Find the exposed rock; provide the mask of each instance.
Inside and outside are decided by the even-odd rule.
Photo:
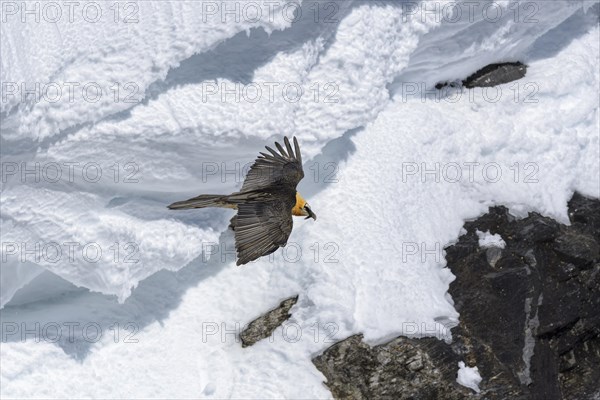
[[[517,220],[503,207],[492,208],[488,213],[475,221],[465,224],[466,234],[462,236],[457,244],[446,249],[448,265],[457,278],[450,286],[450,293],[460,314],[460,325],[452,330],[454,340],[452,346],[458,354],[477,365],[483,378],[481,386],[483,396],[492,399],[514,398],[551,399],[591,399],[600,394],[600,265],[600,202],[575,194],[569,205],[571,225],[566,226],[535,213],[522,220]],[[476,230],[500,234],[507,245],[491,264],[488,250],[478,248]]]
[[[446,248],[448,265],[456,276],[449,289],[460,315],[460,325],[452,329],[453,341],[451,345],[433,338],[418,339],[398,338],[384,344],[372,347],[364,343],[360,334],[335,344],[312,361],[327,378],[326,384],[336,399],[460,399],[468,397],[487,399],[562,399],[571,400],[600,399],[600,202],[575,194],[569,203],[570,227],[535,213],[519,221],[504,207],[492,207],[487,214],[465,225],[466,232],[455,245]],[[464,361],[470,366],[477,366],[482,379],[479,395],[458,385],[456,379],[458,361]],[[479,248],[478,230],[500,235],[506,243],[505,248]]]
[[[569,204],[569,216],[571,223],[578,231],[587,233],[596,239],[600,237],[600,203],[597,201],[592,201],[576,193],[575,193]]]
[[[519,62],[506,62],[508,63],[489,64],[468,77],[462,82],[464,87],[468,88],[481,87],[490,87],[514,81],[522,78],[526,75],[527,66]]]
[[[448,87],[455,88],[463,86],[463,87],[471,89],[477,87],[491,87],[510,82],[523,78],[526,74],[527,69],[527,65],[520,62],[507,62],[505,63],[500,63],[490,64],[484,67],[472,74],[461,82],[460,80],[456,81],[442,82],[437,83],[434,87],[438,90]]]
[[[578,233],[568,233],[563,235],[562,235],[555,240],[556,244],[555,250],[568,261],[580,264],[581,267],[590,266],[592,262],[600,257],[600,247],[595,239],[589,235]]]
[[[363,336],[359,334],[350,337],[332,346],[321,355],[313,359],[313,363],[327,378],[327,385],[336,399],[412,399],[416,400],[463,399],[472,392],[456,383],[456,375],[459,360],[446,343],[434,338],[412,339],[400,337],[384,344],[372,347],[362,341]]]
[[[440,82],[435,85],[435,87],[437,90],[441,90],[441,89],[446,87],[457,88],[462,86],[462,83],[459,81],[454,81],[450,82]]]
[[[240,334],[240,338],[242,342],[242,347],[248,347],[265,338],[269,337],[274,331],[274,330],[290,317],[289,311],[293,305],[297,302],[299,296],[295,296],[282,301],[278,307],[269,311],[265,314],[251,322]]]

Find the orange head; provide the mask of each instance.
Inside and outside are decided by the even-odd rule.
[[[312,211],[307,203],[297,191],[296,194],[296,201],[295,205],[292,209],[292,215],[297,216],[305,216],[307,220],[308,218],[312,218],[316,221],[316,215]]]

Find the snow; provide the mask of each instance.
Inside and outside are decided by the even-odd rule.
[[[3,137],[30,137],[41,139],[58,134],[66,129],[97,122],[111,115],[127,110],[144,99],[146,90],[153,82],[165,78],[168,71],[196,53],[206,52],[222,41],[240,32],[248,32],[254,28],[261,28],[269,32],[290,26],[292,21],[282,9],[288,2],[271,3],[244,1],[260,6],[259,14],[266,17],[257,19],[226,17],[224,8],[212,11],[215,1],[197,1],[114,2],[110,1],[93,2],[91,7],[77,3],[65,4],[58,14],[54,14],[42,3],[12,3],[3,7],[5,21],[1,26],[2,41],[0,78],[4,84],[11,84],[5,91],[8,100],[2,102],[0,111],[10,115],[4,122]],[[37,101],[24,92],[35,88],[35,83],[50,85],[48,93],[42,88],[37,91]],[[238,3],[240,10],[245,8],[243,1]],[[27,16],[26,9],[34,12]],[[22,83],[29,83],[24,89]]]
[[[476,230],[476,233],[479,239],[478,242],[479,246],[483,248],[496,247],[501,249],[505,249],[506,243],[499,234],[491,234],[489,231],[483,232]]]
[[[64,176],[59,182],[2,172],[2,241],[30,249],[56,241],[64,251],[60,262],[21,253],[21,248],[3,248],[1,283],[2,363],[0,396],[8,398],[52,397],[161,398],[331,398],[310,358],[335,342],[360,331],[372,345],[402,334],[413,337],[432,336],[451,341],[450,329],[460,318],[447,291],[453,277],[446,265],[443,248],[460,236],[464,222],[485,213],[490,205],[504,204],[517,216],[533,210],[567,223],[566,203],[575,190],[592,197],[600,196],[598,112],[598,7],[568,2],[540,2],[535,23],[525,23],[510,13],[517,2],[498,2],[505,12],[498,22],[485,21],[479,12],[474,21],[453,22],[384,2],[338,2],[337,22],[313,21],[311,2],[303,5],[304,18],[292,24],[280,12],[254,23],[213,20],[200,24],[197,2],[140,2],[140,23],[132,26],[64,24],[51,28],[44,24],[28,24],[29,36],[19,34],[20,23],[2,24],[2,81],[136,81],[145,100],[135,105],[116,102],[2,103],[2,163],[60,165]],[[169,211],[164,205],[201,193],[228,193],[240,187],[244,168],[262,148],[285,135],[299,137],[307,175],[298,188],[319,217],[317,221],[297,220],[287,248],[241,268],[235,267],[232,233],[226,231],[231,210]],[[429,90],[437,81],[461,79],[489,62],[520,60],[530,65],[525,79],[487,91],[451,89],[443,99]],[[244,325],[285,298],[300,294],[288,323],[269,338],[243,350],[235,335]],[[243,93],[259,86],[264,90],[256,102],[208,93],[223,86]],[[79,250],[92,242],[104,250],[100,259],[91,263]],[[293,103],[279,89],[290,82],[305,94]],[[126,244],[135,243],[137,263],[125,263]],[[93,183],[86,165],[95,162],[104,174]],[[68,261],[66,243],[77,243],[74,262]],[[458,374],[472,383],[475,372],[462,366]],[[484,243],[503,244],[503,240],[482,232]],[[268,84],[279,84],[272,97],[266,95]],[[111,247],[116,243],[122,252],[117,262]],[[58,324],[61,338],[51,335]]]
[[[218,234],[212,229],[201,229],[172,220],[144,221],[111,208],[105,210],[105,203],[93,195],[78,193],[69,194],[58,191],[38,190],[25,186],[16,186],[3,201],[3,213],[12,217],[3,223],[3,243],[12,243],[14,247],[4,246],[2,287],[5,296],[4,287],[11,291],[12,280],[3,274],[19,271],[23,261],[41,266],[78,286],[83,286],[94,291],[116,295],[122,303],[131,293],[131,289],[140,281],[164,267],[185,265],[200,255],[202,250],[201,237],[209,241],[217,242]],[[20,199],[30,199],[25,206]],[[74,202],[80,207],[70,207]],[[36,252],[36,246],[40,246],[41,250]],[[42,238],[53,238],[47,242]],[[78,221],[74,227],[71,221]],[[88,210],[98,210],[93,214]]]
[[[478,393],[480,392],[479,385],[482,380],[477,367],[467,367],[463,361],[458,363],[459,368],[456,381],[463,386],[471,389]]]

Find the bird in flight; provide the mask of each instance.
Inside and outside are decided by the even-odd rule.
[[[183,201],[173,203],[167,207],[175,210],[214,207],[236,209],[238,214],[232,218],[230,226],[235,231],[235,244],[237,256],[237,266],[242,265],[273,252],[286,245],[292,230],[293,223],[292,216],[302,216],[316,220],[316,216],[301,195],[297,192],[296,187],[304,175],[300,150],[297,138],[293,138],[294,149],[288,138],[284,137],[285,150],[277,141],[275,145],[278,151],[266,146],[268,153],[261,152],[248,172],[240,191],[227,195],[202,195]]]

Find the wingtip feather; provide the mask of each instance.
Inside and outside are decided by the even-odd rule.
[[[285,160],[282,156],[270,147],[269,146],[265,146],[265,147],[268,151],[272,153],[273,157],[280,160]]]
[[[290,157],[294,157],[294,153],[291,146],[290,142],[287,136],[285,137],[284,138],[284,142],[286,146],[289,158]]]
[[[299,144],[296,137],[294,135],[293,139],[295,151],[295,155],[300,164],[302,164],[302,158],[300,150]]]
[[[288,154],[282,146],[277,142],[275,142],[275,144],[277,148],[280,152],[280,153],[286,157],[291,157],[291,154]]]

